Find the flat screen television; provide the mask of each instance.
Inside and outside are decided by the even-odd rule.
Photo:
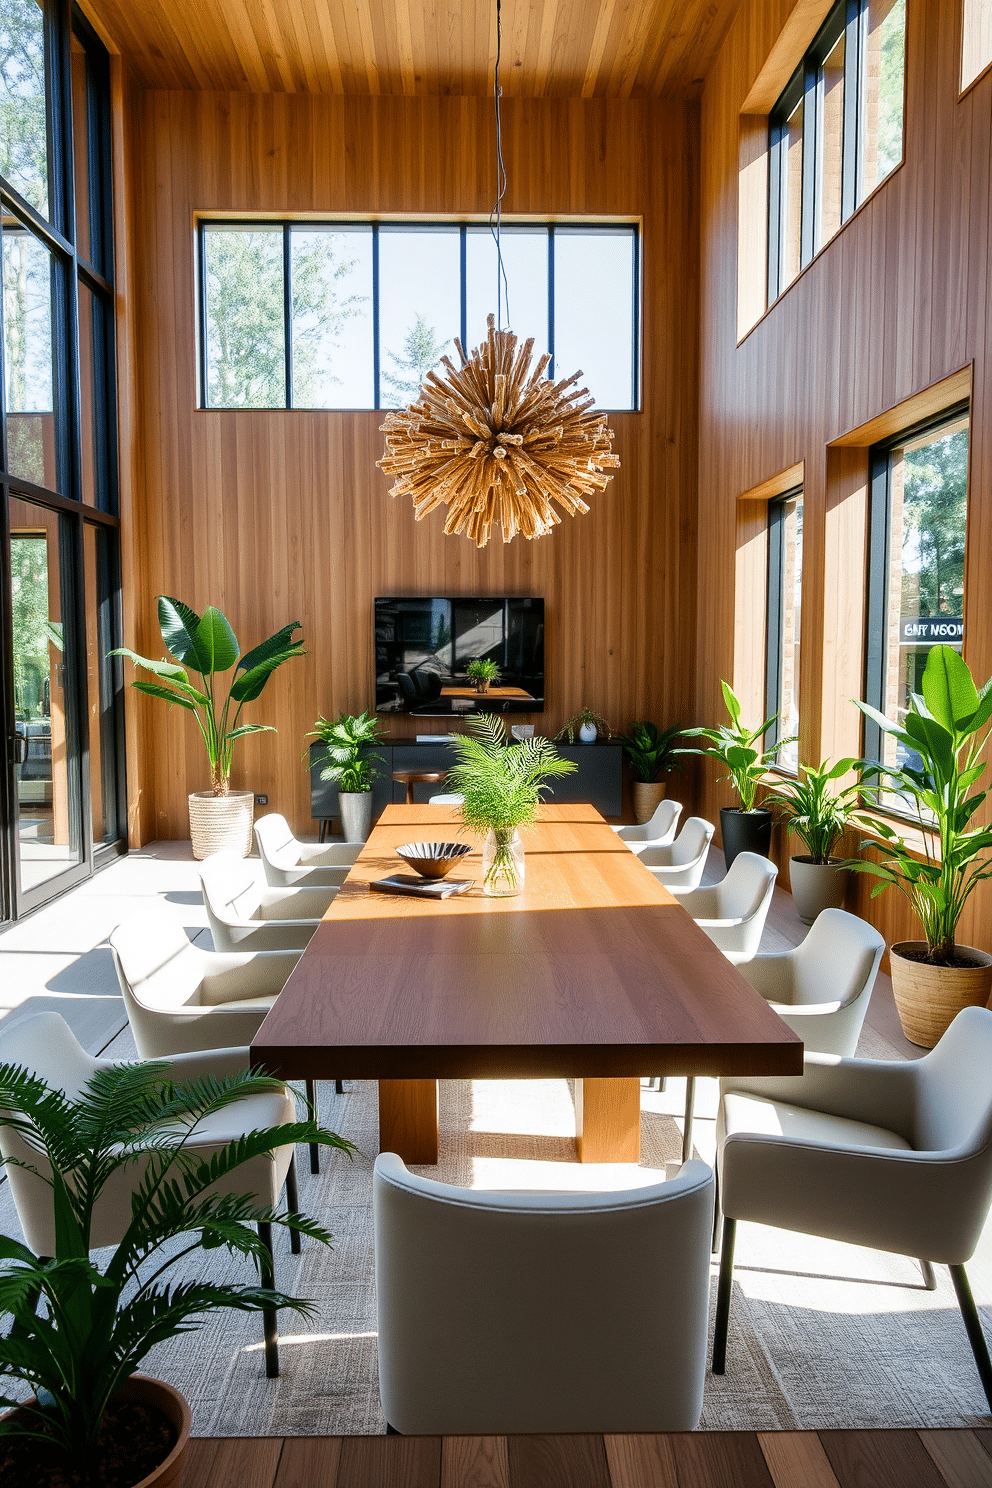
[[[505,597],[383,597],[375,599],[376,712],[456,717],[479,711],[518,714],[544,712],[544,599]],[[474,658],[491,658],[500,667],[500,682],[485,694],[477,692],[465,669]]]

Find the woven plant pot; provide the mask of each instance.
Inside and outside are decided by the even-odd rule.
[[[666,794],[666,782],[646,782],[635,780],[631,784],[633,810],[636,824],[643,825],[649,821]]]
[[[250,791],[237,791],[221,797],[209,792],[192,792],[188,798],[191,836],[194,860],[202,860],[219,851],[231,851],[242,857],[248,856],[251,850],[254,806],[254,793]]]
[[[957,946],[958,953],[973,959],[975,965],[967,967],[940,967],[926,962],[907,959],[903,952],[926,950],[926,941],[894,943],[890,952],[890,970],[893,992],[904,1033],[910,1042],[928,1049],[935,1045],[958,1013],[966,1006],[987,1006],[992,989],[992,956],[973,947]]]

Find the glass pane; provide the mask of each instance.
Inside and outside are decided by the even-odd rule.
[[[372,229],[368,228],[291,230],[293,385],[293,406],[300,408],[372,408],[374,404]]]
[[[19,857],[21,889],[24,893],[80,861],[78,812],[70,790],[66,731],[65,670],[61,605],[59,516],[30,502],[11,498],[11,584]]]
[[[966,89],[992,60],[992,3],[988,0],[964,0],[961,88]]]
[[[0,7],[0,173],[42,216],[50,215],[47,148],[44,25],[42,8],[37,0],[2,0]]]
[[[7,415],[8,469],[12,474],[55,490],[57,481],[53,375],[53,286],[54,266],[47,248],[9,218],[3,229],[4,396]]]
[[[212,227],[205,230],[208,406],[215,408],[259,408],[286,407],[285,366],[283,239],[282,228],[251,229]]]
[[[820,247],[836,233],[842,222],[843,148],[844,138],[844,88],[845,38],[843,33],[818,71],[818,90],[820,114],[818,178],[817,185],[818,201],[816,247]]]
[[[799,732],[799,680],[802,574],[803,501],[800,495],[783,503],[781,534],[781,589],[779,691],[775,706],[779,716],[778,737],[787,738]],[[798,742],[783,745],[777,760],[783,769],[793,772],[798,771]]]
[[[379,237],[380,406],[397,408],[415,400],[426,372],[439,366],[441,357],[447,353],[458,364],[452,339],[461,333],[460,236],[457,229],[380,229]]]
[[[94,846],[115,841],[119,835],[117,815],[115,699],[115,663],[106,657],[113,644],[111,596],[115,589],[114,534],[106,528],[86,525],[84,529],[84,550],[86,610],[86,629],[89,771],[93,840]]]
[[[74,183],[77,251],[83,259],[91,259],[90,232],[90,189],[89,166],[88,91],[86,53],[77,35],[71,34],[71,68],[73,131]]]
[[[863,118],[863,154],[859,196],[859,202],[901,162],[902,153],[905,47],[905,0],[869,0],[865,64],[865,96]]]
[[[952,425],[928,434],[891,451],[889,471],[890,520],[887,633],[885,664],[884,711],[889,718],[903,720],[912,695],[920,690],[923,670],[931,646],[940,643],[962,649],[964,570],[967,502],[968,421],[966,415]],[[883,759],[890,765],[910,759],[903,745],[888,735],[883,735]]]
[[[586,386],[601,408],[622,410],[633,408],[634,318],[634,267],[635,235],[628,229],[554,232],[554,324],[555,346],[554,375],[558,380],[582,369],[581,386]]]
[[[786,123],[781,188],[781,246],[780,291],[785,289],[797,276],[801,267],[804,103],[801,99]]]
[[[523,340],[533,337],[535,358],[548,350],[548,234],[546,229],[504,228],[501,233],[501,252],[506,279],[503,289],[503,322]],[[487,336],[487,315],[497,311],[497,259],[495,242],[489,227],[468,229],[466,237],[467,336],[469,347],[477,346]]]

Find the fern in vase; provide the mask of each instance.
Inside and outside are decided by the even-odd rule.
[[[508,745],[505,723],[491,715],[481,715],[466,721],[467,733],[451,741],[457,761],[447,775],[448,788],[462,795],[461,817],[464,828],[483,838],[483,890],[492,896],[517,894],[523,886],[523,858],[518,829],[533,825],[541,799],[542,790],[550,779],[570,774],[576,769],[575,764],[560,757],[552,742],[541,736]]]

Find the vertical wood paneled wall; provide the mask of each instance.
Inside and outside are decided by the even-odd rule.
[[[130,559],[145,606],[127,640],[140,651],[160,653],[151,598],[160,591],[225,609],[246,646],[292,618],[302,622],[309,655],[279,673],[250,715],[279,729],[242,745],[235,783],[261,792],[301,830],[309,829],[308,782],[299,758],[315,715],[372,704],[372,600],[379,593],[543,594],[547,603],[547,712],[533,721],[553,733],[568,714],[587,703],[624,728],[633,718],[689,719],[694,691],[698,342],[698,107],[644,102],[506,100],[503,135],[509,180],[505,213],[640,217],[643,224],[643,411],[612,416],[622,468],[588,516],[570,519],[542,542],[492,543],[480,554],[465,539],[443,537],[439,514],[416,525],[409,500],[393,502],[375,461],[383,450],[382,414],[371,412],[205,412],[195,409],[194,213],[488,214],[493,184],[492,104],[484,98],[348,98],[148,92],[132,94],[137,455]],[[209,784],[193,720],[142,699],[137,726],[150,743],[129,786],[144,806],[132,819],[135,838],[186,835],[186,792]],[[415,732],[415,722],[397,721],[393,731]]]
[[[992,362],[992,321],[988,314],[991,76],[959,98],[962,0],[907,0],[907,61],[904,162],[741,342],[738,338],[738,216],[741,113],[750,90],[796,6],[788,0],[745,0],[706,83],[701,116],[701,361],[696,714],[709,721],[720,712],[719,678],[743,669],[742,657],[764,654],[762,619],[735,592],[739,547],[753,538],[738,497],[800,461],[805,466],[805,533],[801,675],[801,753],[806,760],[849,750],[852,684],[861,670],[866,450],[828,448],[833,442],[963,367],[972,366],[971,454],[965,611],[965,656],[980,679],[992,673],[992,615],[987,598],[992,572]],[[867,880],[860,879],[857,901],[891,939],[919,934],[900,897],[891,891],[868,907]],[[992,894],[982,891],[961,925],[962,938],[992,949]],[[707,771],[699,803],[708,815],[731,798]]]

